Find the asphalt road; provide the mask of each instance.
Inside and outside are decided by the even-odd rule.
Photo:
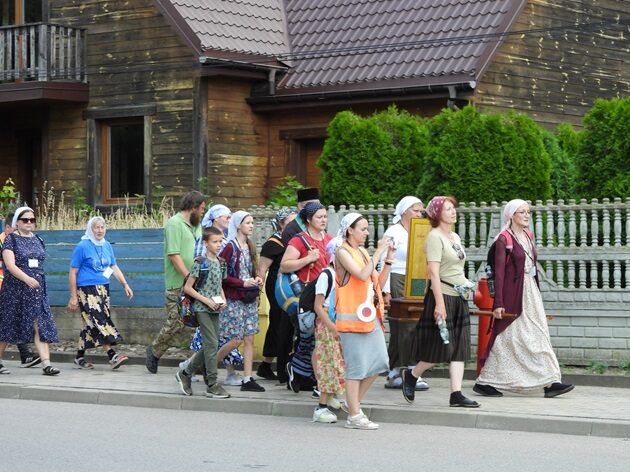
[[[506,471],[628,471],[630,462],[630,439],[613,439],[590,437],[392,424],[382,423],[379,431],[345,430],[340,422],[334,425],[313,424],[306,419],[127,407],[0,399],[0,471],[81,471],[91,470],[116,471],[246,471],[254,469],[269,471],[409,471],[416,470],[466,472],[497,470]]]

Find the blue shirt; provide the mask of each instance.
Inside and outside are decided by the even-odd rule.
[[[77,275],[77,287],[109,284],[109,279],[103,275],[103,271],[107,268],[116,265],[116,261],[111,244],[107,241],[101,246],[96,246],[89,240],[81,240],[79,244],[74,249],[71,260],[71,267],[79,269]]]

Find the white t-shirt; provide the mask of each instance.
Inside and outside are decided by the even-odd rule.
[[[406,275],[406,266],[408,242],[409,235],[407,230],[399,223],[391,226],[384,232],[384,237],[392,237],[396,245],[396,249],[390,270],[390,274],[394,273],[402,275]],[[383,288],[383,293],[391,293],[390,284],[390,279],[389,276]],[[387,252],[386,250],[381,257],[381,267],[384,262]]]
[[[335,280],[335,272],[329,265],[320,273],[317,279],[315,287],[315,295],[324,295],[328,294],[324,301],[323,307],[327,310],[330,304],[331,294],[332,296],[332,291],[329,287],[329,281],[330,279],[334,284]],[[326,272],[330,273],[330,278],[324,273]]]

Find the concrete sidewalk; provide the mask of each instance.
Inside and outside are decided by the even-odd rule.
[[[464,384],[464,394],[480,402],[482,406],[477,409],[449,408],[448,403],[448,379],[426,377],[431,388],[425,392],[417,392],[415,404],[409,405],[404,401],[401,390],[384,389],[385,378],[380,377],[368,393],[362,407],[371,420],[381,423],[403,423],[566,434],[630,438],[630,396],[627,389],[576,385],[574,392],[552,399],[545,399],[542,394],[527,396],[508,394],[501,398],[487,398],[478,396],[471,391],[473,381],[467,380]],[[114,371],[104,364],[96,364],[94,370],[80,370],[67,363],[55,363],[63,372],[57,377],[42,376],[40,367],[21,369],[18,362],[5,360],[5,366],[12,370],[10,375],[0,375],[0,397],[7,398],[191,410],[215,411],[247,414],[303,417],[305,422],[310,420],[316,400],[311,398],[310,392],[293,393],[274,381],[259,381],[268,390],[263,393],[241,392],[238,387],[226,387],[233,397],[226,400],[206,399],[204,382],[193,382],[194,395],[190,398],[182,395],[175,380],[176,367],[161,366],[157,375],[149,374],[143,365],[131,364]],[[219,379],[225,378],[225,370],[219,370]],[[345,417],[341,411],[340,420]]]

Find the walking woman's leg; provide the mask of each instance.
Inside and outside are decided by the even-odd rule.
[[[451,392],[456,392],[462,390],[462,385],[465,366],[464,362],[458,361],[454,361],[449,363],[449,371]]]
[[[359,414],[360,408],[360,388],[361,380],[354,380],[346,379],[346,401],[348,408],[348,414],[351,416],[355,416]]]

